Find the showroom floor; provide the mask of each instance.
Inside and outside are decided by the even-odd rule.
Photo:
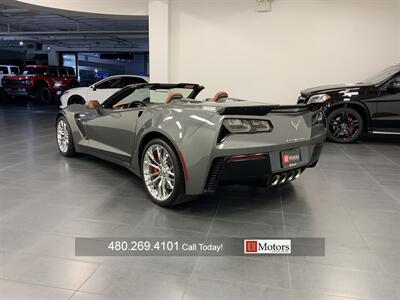
[[[162,209],[150,202],[142,187],[140,180],[124,169],[94,158],[85,156],[69,159],[62,157],[56,148],[54,126],[56,109],[50,108],[32,108],[7,106],[0,109],[0,299],[9,299],[82,299],[313,299],[400,299],[400,141],[385,142],[381,139],[369,139],[354,145],[327,144],[318,167],[307,171],[297,182],[277,189],[235,187],[223,188],[215,197],[201,197],[195,202],[171,209]],[[305,237],[314,236],[326,238],[326,257],[265,257],[261,258],[233,257],[74,257],[74,240],[76,236],[93,237],[143,237],[228,236]]]

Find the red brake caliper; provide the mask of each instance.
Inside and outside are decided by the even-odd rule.
[[[348,117],[349,124],[351,129],[351,132],[353,135],[356,129],[353,127],[353,119],[350,117]]]
[[[156,167],[151,166],[150,170],[151,174],[155,174],[160,172],[160,169]],[[159,162],[159,159],[156,153],[155,156],[153,152],[153,154],[156,161],[157,159]]]

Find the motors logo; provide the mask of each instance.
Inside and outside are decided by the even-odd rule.
[[[263,240],[259,239],[261,240],[244,240],[244,253],[247,254],[291,254],[291,240]]]
[[[286,154],[284,156],[284,162],[285,164],[289,164],[290,162],[289,156],[290,155]]]

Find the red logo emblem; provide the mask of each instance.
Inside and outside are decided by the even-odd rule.
[[[287,164],[290,162],[289,157],[288,153],[287,155],[286,153],[284,156],[284,163]]]
[[[257,241],[249,240],[247,241],[246,242],[246,251],[244,252],[252,252],[256,253],[257,251],[257,243],[258,245]]]

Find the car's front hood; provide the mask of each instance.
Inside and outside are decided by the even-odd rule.
[[[17,81],[22,80],[26,80],[30,78],[32,76],[28,75],[6,75],[2,78],[9,80],[13,80]]]
[[[73,94],[71,93],[82,95],[90,88],[87,87],[75,87],[77,88],[72,88],[68,90],[67,90],[68,92],[67,95],[68,93]],[[63,93],[66,94],[65,92]]]
[[[334,85],[320,86],[307,89],[306,89],[300,92],[304,96],[308,96],[317,94],[321,94],[335,92],[343,90],[353,89],[353,88],[357,89],[369,87],[372,85],[368,84],[362,83],[359,83],[355,84],[342,84]]]

